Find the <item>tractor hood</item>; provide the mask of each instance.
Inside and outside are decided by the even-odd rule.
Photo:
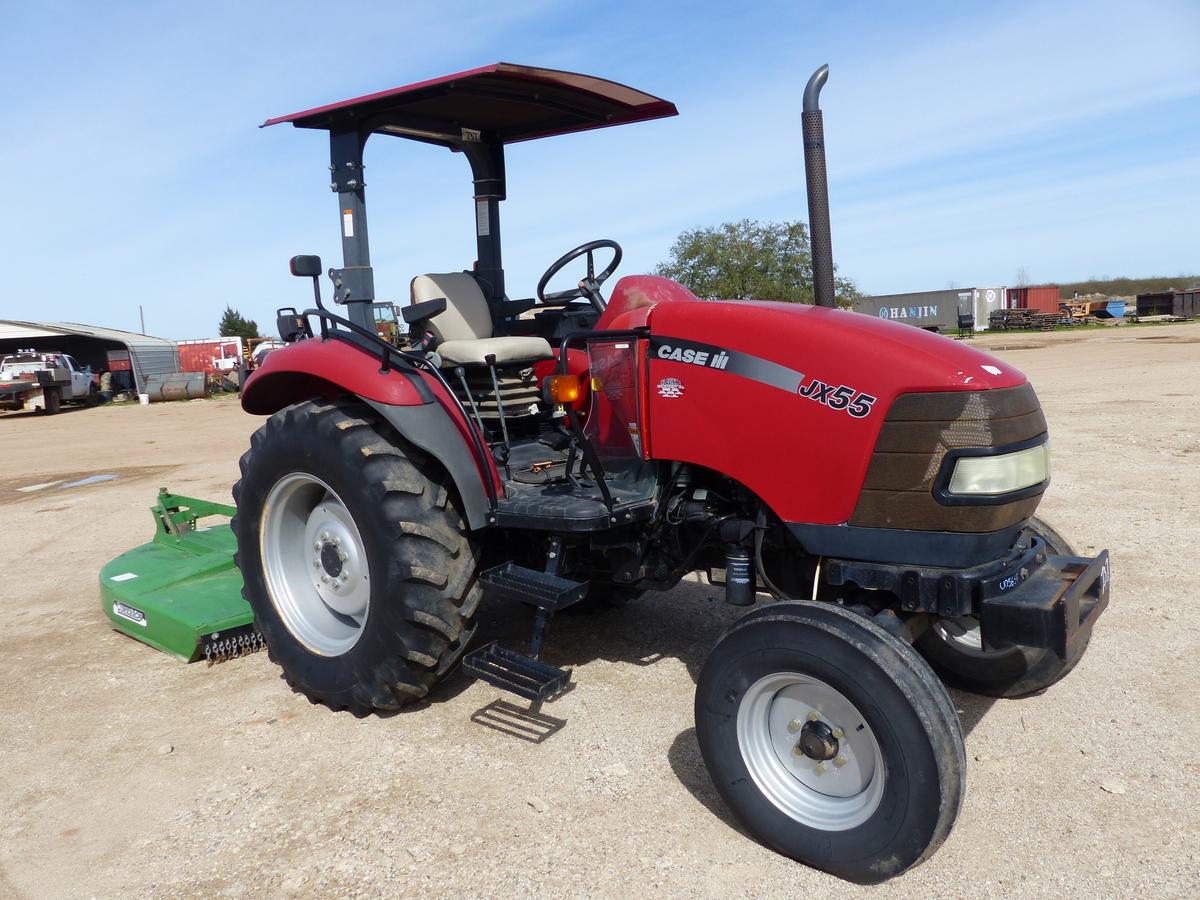
[[[989,512],[930,509],[935,500],[927,487],[948,447],[994,447],[1045,433],[1045,423],[1025,376],[1001,360],[917,328],[837,309],[787,303],[695,300],[681,288],[654,281],[618,284],[618,299],[644,299],[614,318],[613,327],[649,326],[647,387],[650,456],[697,464],[729,476],[763,499],[784,522],[826,525],[857,524],[913,530],[988,532],[1007,527],[1007,520],[993,524],[1000,513],[1012,518],[1026,510],[995,507]],[[876,499],[866,474],[878,447],[899,455],[887,463],[899,475],[880,484],[894,493]],[[860,505],[860,495],[880,501],[870,511]]]
[[[673,302],[656,303],[647,320],[653,334],[712,342],[728,350],[773,363],[828,382],[844,379],[872,383],[881,404],[904,392],[1002,389],[1025,383],[1025,376],[1007,363],[954,340],[909,326],[849,311],[789,303],[754,301]]]

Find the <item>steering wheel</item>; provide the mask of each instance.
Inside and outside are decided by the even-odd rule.
[[[603,312],[606,306],[606,302],[599,290],[604,281],[613,273],[621,261],[623,254],[622,248],[617,242],[607,239],[592,240],[577,247],[563,255],[548,268],[539,281],[536,293],[541,304],[552,306],[565,306],[574,299],[587,298],[598,312]],[[545,294],[545,288],[553,277],[575,259],[587,255],[587,272],[585,278],[581,279],[576,288]],[[597,275],[594,269],[593,251],[603,248],[611,248],[615,254],[608,266]]]

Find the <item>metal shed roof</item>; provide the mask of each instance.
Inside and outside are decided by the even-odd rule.
[[[166,374],[180,371],[178,346],[176,342],[167,339],[98,326],[64,322],[33,322],[14,320],[0,320],[0,344],[9,344],[23,340],[51,339],[61,336],[93,339],[111,344],[123,345],[129,352],[137,388],[141,390],[147,375]]]

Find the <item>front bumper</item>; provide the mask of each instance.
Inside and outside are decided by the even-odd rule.
[[[899,598],[901,611],[910,614],[926,613],[941,617],[976,616],[980,620],[982,641],[986,650],[1016,645],[1051,649],[1064,660],[1082,651],[1099,616],[1108,604],[1111,568],[1107,549],[1093,558],[1052,555],[1041,538],[1030,536],[1022,538],[1003,558],[967,569],[932,568],[831,559],[825,562],[826,581],[833,586],[854,585],[865,589],[890,591]]]
[[[1093,558],[1057,556],[1046,556],[1040,566],[1018,581],[1021,571],[989,586],[981,600],[979,614],[984,649],[993,649],[1012,644],[1051,649],[1064,660],[1076,657],[1086,645],[1096,620],[1108,605],[1111,571],[1108,550]]]

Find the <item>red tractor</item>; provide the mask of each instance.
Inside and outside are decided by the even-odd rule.
[[[675,115],[672,103],[597,77],[501,63],[268,120],[328,132],[345,265],[328,273],[343,317],[321,303],[319,257],[293,257],[292,274],[313,277],[316,308],[278,314],[282,341],[244,386],[243,408],[268,417],[241,460],[234,524],[244,593],[271,654],[291,686],[316,701],[361,715],[422,700],[454,666],[538,704],[564,691],[571,674],[540,659],[553,614],[582,600],[621,600],[671,588],[691,572],[708,571],[735,606],[752,607],[716,644],[698,680],[695,709],[699,746],[721,797],[759,839],[783,854],[857,882],[880,881],[918,863],[946,838],[963,798],[965,767],[963,732],[942,680],[990,696],[1021,696],[1053,685],[1079,661],[1109,594],[1108,553],[1084,559],[1034,514],[1050,479],[1046,423],[1031,385],[1007,363],[931,333],[834,308],[820,95],[828,69],[819,69],[805,90],[803,121],[817,305],[701,301],[679,284],[654,276],[626,276],[602,293],[623,255],[612,239],[584,243],[551,264],[529,299],[510,299],[501,260],[500,202],[505,198],[504,147],[515,142]],[[472,169],[477,260],[466,272],[416,274],[403,314],[410,338],[402,349],[376,337],[365,209],[364,143],[373,134],[411,139],[461,153]],[[479,603],[489,596],[519,599],[536,610],[527,653],[493,644],[471,648]],[[549,292],[552,277],[580,258],[577,286]]]

